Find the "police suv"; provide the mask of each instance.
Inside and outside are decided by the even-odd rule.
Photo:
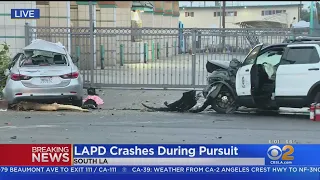
[[[320,102],[320,38],[314,37],[298,37],[292,41],[279,44],[274,44],[263,48],[263,44],[256,45],[245,58],[237,72],[235,85],[238,101],[242,106],[251,107],[269,108],[288,107],[300,108],[303,107],[309,107],[312,102]]]

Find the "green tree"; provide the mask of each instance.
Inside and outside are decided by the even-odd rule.
[[[1,44],[0,45],[0,94],[2,93],[2,89],[4,88],[6,81],[6,76],[4,74],[5,71],[8,67],[11,61],[9,49],[9,45],[8,45],[5,43]]]
[[[300,13],[301,19],[302,20],[307,21],[305,22],[310,22],[310,7],[309,5],[307,9],[301,9]],[[316,6],[318,17],[319,21],[320,19],[320,5],[317,1]]]
[[[310,21],[310,11],[309,11],[306,9],[302,9],[300,13],[301,19],[302,20],[308,22]]]

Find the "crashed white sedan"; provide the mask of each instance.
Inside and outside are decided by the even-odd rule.
[[[12,62],[7,71],[6,74],[8,76],[5,88],[3,90],[4,97],[10,105],[21,101],[42,101],[65,102],[66,100],[77,106],[82,106],[83,90],[83,81],[78,69],[71,57],[65,48],[61,43],[54,43],[43,40],[37,39],[23,49],[23,53],[18,53],[12,60]]]

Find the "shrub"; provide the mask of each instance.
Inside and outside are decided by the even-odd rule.
[[[0,94],[2,94],[2,89],[4,88],[6,81],[6,76],[4,74],[5,71],[8,67],[11,61],[9,49],[9,45],[8,45],[5,43],[2,44],[0,44],[0,91],[1,89]]]

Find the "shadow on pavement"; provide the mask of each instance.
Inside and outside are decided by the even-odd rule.
[[[247,109],[243,110],[239,110],[231,114],[219,114],[217,113],[213,110],[207,110],[202,113],[197,113],[200,114],[211,116],[214,116],[238,118],[243,118],[241,119],[248,117],[253,118],[251,117],[263,118],[261,119],[265,120],[265,118],[270,118],[270,117],[274,118],[285,119],[309,120],[309,113],[307,112],[281,111],[264,111],[253,109]]]

